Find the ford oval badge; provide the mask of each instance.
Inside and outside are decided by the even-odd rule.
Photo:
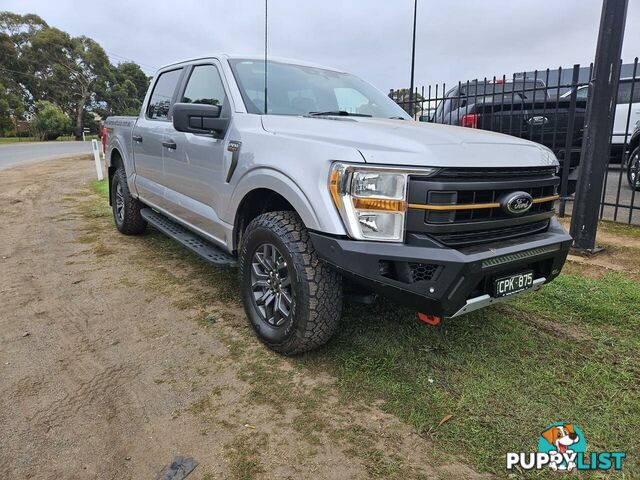
[[[533,206],[533,199],[529,193],[521,191],[517,191],[505,195],[501,197],[499,203],[504,211],[511,215],[521,215],[527,212]]]
[[[548,118],[544,116],[532,116],[534,117],[530,117],[527,121],[528,124],[532,126],[540,126],[544,125],[548,123]]]

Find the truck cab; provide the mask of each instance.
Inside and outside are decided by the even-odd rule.
[[[558,276],[572,240],[554,218],[553,205],[558,196],[558,161],[548,147],[493,132],[416,122],[384,94],[358,77],[336,69],[286,60],[219,55],[172,64],[159,70],[152,82],[138,117],[109,117],[105,126],[111,202],[117,227],[123,234],[141,234],[150,224],[216,266],[237,266],[242,300],[251,326],[260,340],[283,355],[306,351],[325,343],[337,329],[345,288],[385,295],[433,318],[452,318],[538,288]]]

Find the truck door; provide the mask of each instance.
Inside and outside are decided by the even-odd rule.
[[[222,200],[220,196],[226,176],[225,160],[226,142],[220,135],[198,134],[179,132],[172,127],[165,132],[164,145],[164,169],[166,190],[165,194],[170,212],[214,239],[223,243],[224,233],[217,211]],[[222,117],[228,117],[231,110],[217,63],[210,62],[189,67],[177,101],[181,103],[198,103],[222,106]]]
[[[144,111],[139,117],[132,134],[132,141],[136,174],[135,184],[140,196],[149,203],[162,208],[167,208],[163,193],[164,187],[163,154],[162,142],[167,130],[172,127],[170,120],[170,110],[183,68],[162,72],[157,78],[149,102]]]
[[[632,80],[623,80],[619,83],[614,122],[613,129],[612,144],[624,144],[626,133],[626,141],[629,141],[635,125],[640,119],[640,79],[636,79],[634,83]],[[627,130],[627,118],[629,119]]]

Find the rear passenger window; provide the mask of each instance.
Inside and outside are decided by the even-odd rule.
[[[156,119],[167,120],[174,92],[182,71],[182,69],[177,69],[160,74],[153,90],[147,109],[147,114],[149,118]]]
[[[182,103],[189,103],[215,105],[223,106],[226,101],[226,96],[220,75],[216,67],[212,65],[200,65],[194,67],[189,79],[182,99]]]
[[[631,81],[623,81],[619,83],[618,89],[617,104],[640,103],[640,80],[635,80],[635,85],[633,85]]]

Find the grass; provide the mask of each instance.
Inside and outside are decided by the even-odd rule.
[[[622,223],[605,220],[600,220],[598,223],[598,231],[622,237],[626,237],[636,239],[640,239],[640,228],[636,225]],[[568,230],[569,230],[571,222],[571,216],[567,215],[565,218],[559,219],[563,226]]]
[[[357,404],[381,404],[381,408],[413,426],[418,434],[433,441],[435,454],[458,454],[477,470],[505,477],[504,456],[507,451],[536,451],[539,432],[554,421],[575,422],[585,433],[588,451],[626,451],[623,473],[608,473],[608,477],[640,478],[640,437],[640,289],[640,282],[623,273],[615,272],[594,279],[575,274],[564,274],[537,293],[523,296],[511,302],[452,320],[446,320],[438,327],[429,327],[418,321],[414,312],[385,301],[373,306],[347,304],[337,336],[324,348],[291,360],[300,372],[332,374],[342,402]],[[363,461],[370,475],[380,478],[405,475],[402,459],[383,456],[367,431],[348,423],[336,431],[318,408],[328,391],[319,389],[314,395],[304,394],[289,372],[269,367],[280,362],[279,356],[260,349],[248,357],[242,344],[230,350],[242,367],[240,376],[250,385],[249,402],[285,406],[285,399],[298,410],[293,426],[312,445],[324,434],[338,442],[347,442],[351,453]],[[205,290],[224,291],[223,296],[238,298],[233,272],[213,273],[210,268],[162,236],[154,235],[148,237],[149,255],[157,259],[157,251],[187,259],[193,271],[188,283],[205,289],[188,297],[191,307],[204,308],[211,299]],[[254,443],[242,438],[227,447],[233,478],[251,478],[262,471]],[[106,197],[106,182],[93,182],[94,190]],[[182,281],[159,273],[158,288],[162,291],[161,283]],[[615,234],[635,236],[634,230],[625,228]],[[639,249],[627,249],[624,255],[639,256]],[[207,397],[191,408],[206,408]],[[200,320],[204,328],[214,320]],[[604,228],[619,229],[608,224]]]
[[[386,303],[373,307],[348,306],[336,339],[322,350],[307,355],[302,361],[311,368],[327,369],[337,377],[337,384],[347,398],[382,398],[384,409],[414,426],[419,434],[435,440],[438,448],[464,457],[479,470],[504,474],[504,454],[508,451],[535,451],[539,432],[553,421],[573,421],[583,429],[590,450],[626,451],[630,457],[626,464],[626,473],[640,475],[636,460],[640,447],[640,401],[638,352],[640,348],[640,285],[620,274],[609,274],[599,280],[589,280],[578,276],[564,275],[538,293],[524,297],[506,307],[499,307],[447,321],[439,328],[427,327],[416,321],[415,313]],[[451,420],[438,427],[445,415],[452,415]],[[540,320],[549,322],[546,329],[540,328]]]
[[[261,451],[266,450],[268,443],[268,439],[266,434],[260,432],[255,434],[241,436],[235,439],[234,441],[224,445],[226,455],[230,461],[230,478],[237,480],[250,480],[263,471],[259,459]]]
[[[90,182],[90,187],[91,185],[92,190],[105,199],[108,199],[108,195],[109,189],[108,182],[105,178],[104,180],[94,180]]]

